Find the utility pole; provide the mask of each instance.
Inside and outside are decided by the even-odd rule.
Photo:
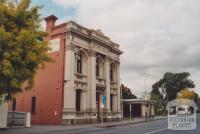
[[[144,96],[145,96],[145,121],[147,121],[148,120],[148,114],[147,114],[147,86],[146,87],[147,79],[148,77],[152,77],[155,78],[155,75],[149,74],[145,76],[144,83],[145,84],[145,95]],[[148,108],[150,112],[150,106],[148,106]],[[149,98],[149,100],[151,99]],[[149,102],[150,103],[150,102]],[[150,105],[150,104],[149,105]],[[149,114],[150,114],[150,113]]]
[[[122,83],[120,78],[120,97],[121,111],[121,118],[123,118],[123,100],[122,87]]]
[[[129,106],[130,110],[130,121],[132,118],[132,107],[130,102]]]

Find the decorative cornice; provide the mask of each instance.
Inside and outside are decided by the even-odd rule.
[[[99,33],[98,31],[91,29],[86,28],[76,23],[76,22],[71,21],[69,22],[68,23],[66,32],[69,34],[75,35],[79,37],[80,38],[85,39],[90,42],[98,42],[106,46],[107,47],[108,47],[114,52],[120,55],[120,54],[124,53],[123,52],[119,50],[119,45],[111,41],[110,38],[104,35]]]
[[[73,43],[68,43],[70,44],[66,44],[65,49],[66,51],[70,50],[74,51],[76,47],[77,46]]]
[[[112,61],[110,57],[111,56],[106,56],[105,59],[106,62],[111,62]]]
[[[110,62],[116,64],[114,65],[119,65],[120,63],[120,61],[115,59],[110,59]]]

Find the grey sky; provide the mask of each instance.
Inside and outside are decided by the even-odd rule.
[[[76,9],[76,12],[74,16],[68,16],[67,14],[61,18],[60,22],[67,21],[67,19],[72,19],[85,26],[98,29],[99,28],[114,41],[120,44],[120,47],[124,52],[121,58],[121,78],[123,82],[132,89],[134,93],[139,94],[144,90],[144,80],[146,75],[151,74],[155,75],[157,80],[167,71],[177,72],[188,71],[191,75],[191,79],[196,83],[196,91],[200,92],[200,84],[199,80],[200,70],[200,64],[199,60],[200,54],[200,0],[52,0],[62,8],[67,8],[72,7]],[[147,78],[147,87],[149,91],[152,83],[156,80],[152,77]]]

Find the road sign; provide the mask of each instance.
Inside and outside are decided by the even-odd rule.
[[[102,96],[102,101],[101,108],[102,108],[101,112],[102,116],[101,114],[102,126],[103,124],[103,118],[104,114],[103,116],[103,110],[104,106],[106,103],[106,96]]]
[[[106,96],[102,96],[102,103],[105,104],[106,104]]]

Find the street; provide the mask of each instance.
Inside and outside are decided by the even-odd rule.
[[[200,133],[200,115],[198,115],[197,118],[197,129],[195,130],[179,131],[181,130],[168,130],[167,127],[167,119],[164,119],[147,122],[131,124],[129,125],[125,125],[113,127],[94,127],[96,126],[90,127],[71,129],[65,129],[68,127],[64,126],[59,126],[54,129],[45,129],[47,130],[41,129],[35,130],[27,128],[23,129],[22,128],[16,129],[9,129],[4,131],[0,131],[0,134],[184,134],[188,133],[192,134],[196,134]]]

